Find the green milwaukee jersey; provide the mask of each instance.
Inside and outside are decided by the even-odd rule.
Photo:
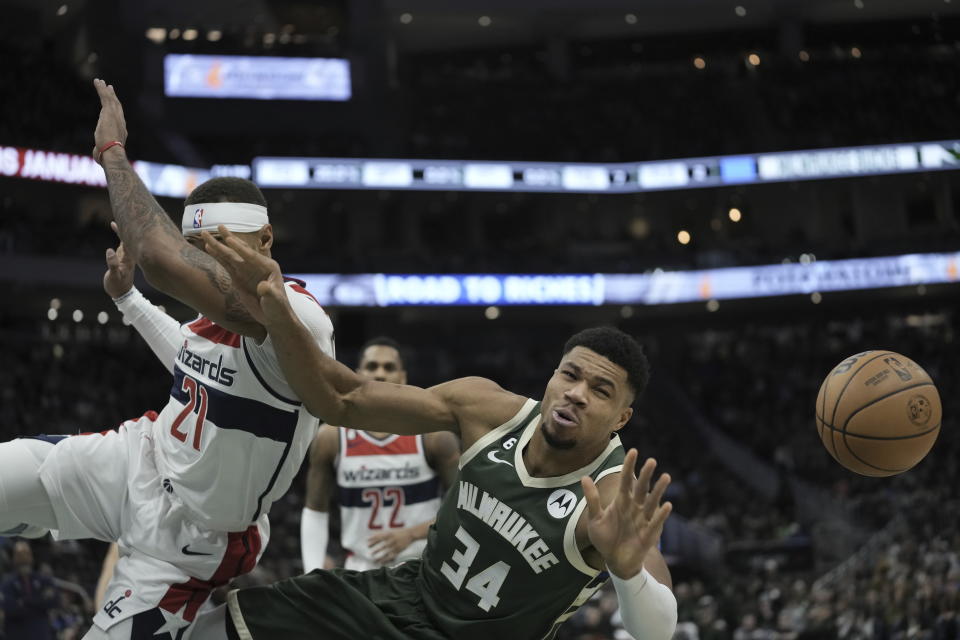
[[[430,531],[420,573],[423,603],[434,625],[447,636],[459,640],[485,639],[538,640],[553,637],[562,622],[571,616],[606,580],[606,574],[591,568],[584,560],[575,541],[575,527],[586,505],[579,480],[585,475],[597,480],[621,469],[625,451],[615,436],[603,452],[587,466],[560,477],[531,477],[525,468],[522,452],[540,425],[540,403],[530,399],[511,420],[482,437],[461,456],[458,483],[449,490]]]

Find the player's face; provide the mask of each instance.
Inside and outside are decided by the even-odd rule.
[[[365,349],[357,372],[368,379],[399,384],[406,384],[406,373],[403,367],[398,351],[392,347],[381,345],[374,345]]]
[[[633,393],[628,383],[626,370],[590,349],[578,346],[565,355],[547,385],[542,404],[541,432],[549,446],[560,449],[572,449],[577,446],[596,447],[610,439],[610,434],[623,426],[633,413],[630,405]]]

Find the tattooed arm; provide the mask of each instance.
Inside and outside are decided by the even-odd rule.
[[[126,142],[126,130],[122,107],[112,87],[96,79],[94,84],[101,100],[101,111],[95,134],[97,148],[95,152],[105,171],[112,210],[125,248],[130,251],[149,282],[155,287],[181,301],[226,329],[262,341],[266,336],[266,329],[250,315],[233,290],[229,274],[211,257],[185,241],[179,229],[149,192],[132,167],[122,145],[112,146],[101,154],[99,150],[112,141]]]

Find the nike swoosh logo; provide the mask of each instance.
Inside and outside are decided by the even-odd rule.
[[[207,553],[191,551],[189,548],[189,545],[185,545],[182,549],[182,553],[186,555],[203,556],[209,556],[214,555],[211,553]]]
[[[509,465],[510,466],[514,466],[510,462],[500,459],[496,456],[497,451],[489,451],[487,458],[496,463],[500,463]]]

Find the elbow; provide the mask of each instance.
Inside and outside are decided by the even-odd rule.
[[[328,423],[343,427],[359,428],[357,417],[361,412],[363,383],[351,388],[351,389],[335,393],[331,402],[332,416],[328,419]]]
[[[347,414],[345,406],[342,399],[336,397],[331,400],[319,400],[308,398],[302,398],[303,405],[312,416],[327,424],[339,427],[348,425],[344,424]]]

